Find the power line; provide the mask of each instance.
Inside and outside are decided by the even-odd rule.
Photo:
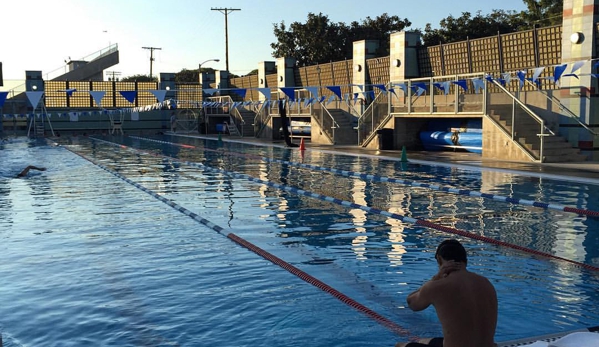
[[[228,40],[228,13],[235,11],[239,11],[242,9],[224,8],[211,8],[211,10],[216,11],[218,11],[224,14],[225,18],[225,38],[226,54],[225,58],[226,62],[226,71],[229,71],[229,61]]]
[[[112,81],[117,81],[119,76],[121,75],[121,72],[115,71],[106,71],[106,75],[108,76],[112,76],[112,78],[110,77],[107,78]]]
[[[145,49],[150,50],[151,54],[150,55],[150,81],[152,78],[152,68],[154,59],[153,56],[153,51],[156,50],[161,50],[161,48],[153,47],[142,47],[142,49]]]

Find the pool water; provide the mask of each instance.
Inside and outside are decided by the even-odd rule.
[[[326,151],[290,149],[202,139],[164,136],[152,137],[62,138],[60,147],[36,140],[14,139],[0,147],[0,330],[5,346],[70,346],[93,345],[120,346],[362,346],[367,345],[388,346],[406,340],[379,322],[225,237],[220,233],[160,201],[155,194],[284,260],[409,331],[410,336],[439,336],[442,332],[433,308],[416,313],[406,307],[405,298],[436,272],[434,250],[440,241],[456,236],[360,209],[297,194],[294,188],[427,221],[599,267],[599,224],[597,218],[349,176],[300,166],[305,164],[417,181],[517,198],[548,202],[595,211],[599,210],[599,187],[594,181],[576,182],[495,171],[399,162],[384,158],[345,155]],[[469,269],[490,278],[499,295],[499,316],[496,339],[500,341],[589,327],[599,323],[599,279],[597,273],[565,262],[459,236],[469,254]],[[13,177],[28,164],[48,167],[47,172],[31,172],[24,180]],[[255,183],[248,176],[274,185]]]

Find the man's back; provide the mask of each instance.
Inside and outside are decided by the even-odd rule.
[[[444,347],[490,347],[494,346],[493,336],[494,337],[497,320],[497,299],[494,287],[486,278],[464,269],[450,273],[445,277],[436,281],[429,282],[430,297],[443,328]]]

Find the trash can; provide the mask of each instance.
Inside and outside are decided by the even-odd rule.
[[[393,137],[394,129],[385,128],[377,130],[378,144],[378,149],[381,150],[392,150],[394,146],[393,147],[394,143]]]

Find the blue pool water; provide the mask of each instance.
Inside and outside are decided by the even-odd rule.
[[[62,139],[61,147],[18,138],[0,146],[0,331],[6,346],[71,346],[94,345],[119,346],[388,346],[406,340],[372,318],[235,243],[212,228],[193,219],[102,168],[103,167],[266,250],[408,330],[411,336],[437,336],[442,333],[433,308],[415,314],[405,306],[405,297],[437,272],[433,252],[440,241],[455,236],[356,208],[350,208],[247,180],[243,175],[411,217],[417,218],[599,267],[599,224],[597,218],[359,178],[284,164],[271,159],[406,179],[599,211],[599,185],[518,174],[413,163],[407,165],[383,158],[344,155],[310,149],[301,155],[299,150],[169,136],[152,139],[185,144],[187,148],[140,138]],[[469,252],[469,269],[487,276],[497,288],[499,302],[498,341],[576,329],[599,324],[599,275],[591,270],[485,242],[459,237]],[[48,167],[46,172],[33,172],[25,179],[13,178],[22,168],[30,164]]]

